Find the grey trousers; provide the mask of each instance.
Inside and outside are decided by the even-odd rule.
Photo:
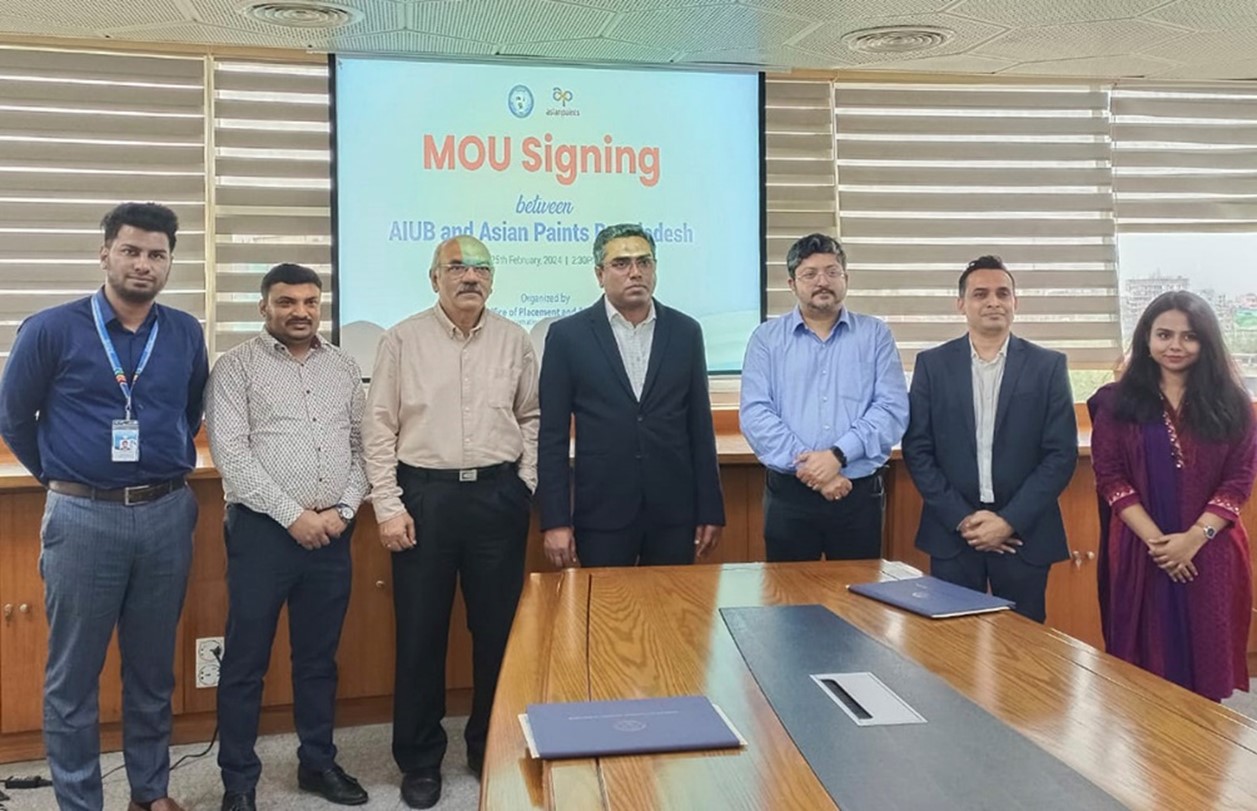
[[[44,740],[58,804],[62,811],[101,811],[103,803],[99,758],[99,679],[111,636],[117,628],[122,664],[124,757],[133,800],[144,803],[167,795],[176,627],[184,602],[198,508],[193,492],[187,487],[154,501],[132,507],[49,492],[42,521],[40,571],[45,583],[45,603],[50,630],[44,701]]]

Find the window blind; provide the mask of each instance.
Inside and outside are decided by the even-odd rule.
[[[839,81],[834,90],[839,220],[851,274],[848,302],[853,310],[881,317],[889,323],[909,368],[917,352],[964,333],[963,318],[955,312],[957,278],[968,261],[982,254],[999,254],[1018,281],[1019,311],[1015,331],[1023,337],[1068,353],[1071,366],[1109,368],[1120,353],[1108,92],[1101,86],[1061,85],[852,82]]]
[[[260,279],[274,264],[289,262],[310,266],[324,278],[323,335],[330,335],[332,323],[331,268],[331,164],[327,65],[215,60],[213,74],[214,121],[212,206],[216,216],[213,252],[215,315],[212,352],[216,356],[255,335],[262,328],[258,307]]]
[[[205,60],[200,57],[173,57],[0,46],[0,369],[6,359],[20,321],[35,311],[90,294],[104,282],[98,256],[101,243],[100,218],[119,202],[159,202],[173,207],[181,222],[171,275],[160,301],[205,320]]]

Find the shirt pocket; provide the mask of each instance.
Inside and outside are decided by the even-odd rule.
[[[484,405],[489,408],[513,410],[519,374],[514,367],[496,367],[489,370],[482,387]]]

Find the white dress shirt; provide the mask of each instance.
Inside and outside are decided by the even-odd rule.
[[[992,503],[996,500],[993,489],[992,462],[996,414],[1009,340],[1006,338],[996,357],[989,361],[983,360],[971,343],[971,360],[980,498],[984,503]]]
[[[640,401],[647,372],[652,347],[656,313],[652,299],[646,319],[636,326],[630,322],[604,297],[607,314],[623,363],[636,398]]]

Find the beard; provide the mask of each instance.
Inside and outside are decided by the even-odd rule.
[[[128,288],[125,278],[118,279],[107,275],[107,283],[110,289],[122,300],[135,304],[144,304],[152,302],[156,298],[165,285],[155,279],[152,285],[145,289]]]

